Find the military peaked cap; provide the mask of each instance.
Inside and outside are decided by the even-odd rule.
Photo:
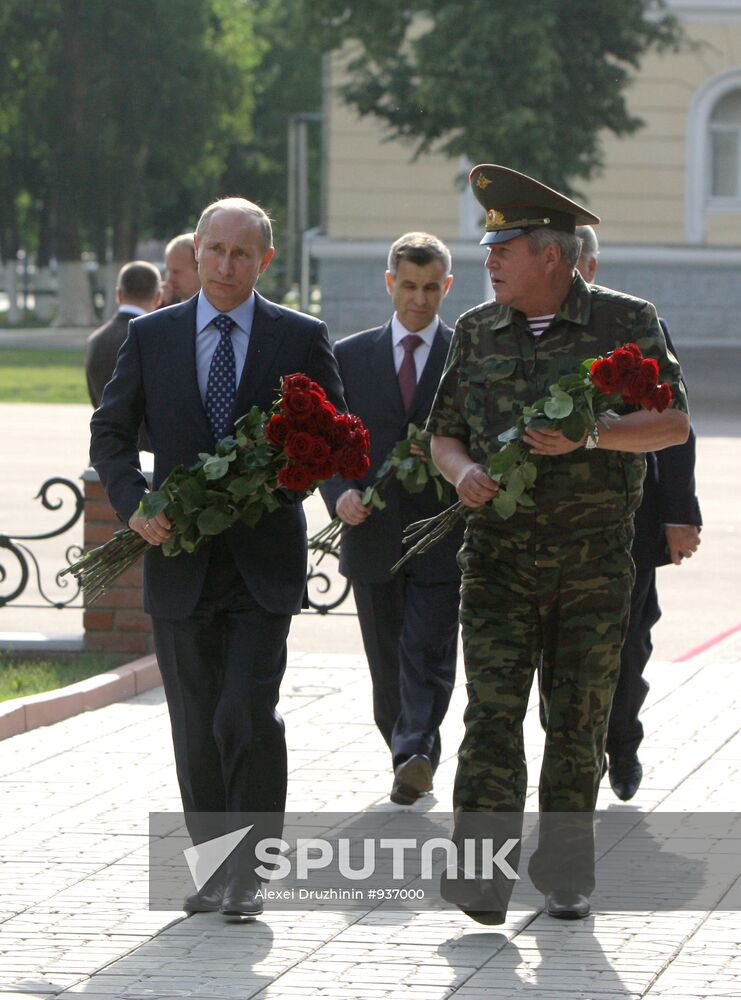
[[[469,174],[469,181],[476,197],[486,211],[485,233],[480,245],[496,244],[509,241],[535,228],[545,227],[573,234],[577,225],[594,225],[600,222],[599,217],[553,189],[518,171],[500,165],[482,164],[474,167]]]

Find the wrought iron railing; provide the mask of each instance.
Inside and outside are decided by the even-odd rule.
[[[308,602],[311,609],[317,613],[323,615],[333,612],[345,601],[349,594],[351,586],[350,581],[343,577],[339,577],[339,582],[337,572],[330,569],[331,564],[323,569],[319,568],[326,555],[335,561],[339,561],[339,549],[320,543],[309,547],[309,571],[307,577],[307,588]],[[322,598],[334,594],[323,601]]]
[[[59,477],[52,477],[44,482],[35,497],[47,511],[61,511],[73,504],[75,508],[61,525],[52,530],[37,534],[0,533],[0,609],[9,605],[23,609],[54,608],[83,608],[79,585],[69,576],[60,578],[61,569],[54,574],[54,584],[58,590],[56,596],[49,592],[49,584],[44,580],[38,557],[30,545],[59,537],[74,527],[81,518],[84,508],[84,497],[79,487],[72,481]],[[311,610],[322,615],[336,611],[344,602],[350,591],[350,582],[339,576],[334,567],[339,555],[338,549],[321,545],[312,548],[307,579],[308,604]],[[76,561],[84,551],[79,544],[67,546],[64,555],[67,566]],[[22,603],[32,589],[34,582],[38,591],[38,600],[30,603]],[[329,556],[330,563],[321,568],[322,560]]]
[[[84,507],[84,497],[78,486],[71,481],[60,477],[52,477],[44,482],[34,499],[40,499],[43,507],[50,511],[61,511],[74,502],[74,510],[61,525],[53,530],[37,534],[0,534],[0,608],[12,604],[18,608],[82,608],[82,602],[74,603],[80,595],[80,587],[67,577],[61,579],[57,571],[53,581],[60,592],[56,597],[48,592],[48,585],[42,578],[42,572],[37,556],[28,543],[42,542],[62,535],[73,528],[81,518]],[[18,581],[12,590],[3,593],[3,587],[11,577],[10,566],[5,564],[9,555],[17,564]],[[82,555],[82,546],[75,544],[67,547],[64,555],[68,566]],[[36,584],[40,600],[34,603],[20,603],[32,582]],[[60,498],[56,488],[61,488],[64,493]]]

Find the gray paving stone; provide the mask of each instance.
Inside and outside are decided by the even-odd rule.
[[[731,997],[741,982],[741,919],[738,913],[597,913],[587,921],[569,925],[533,911],[512,914],[501,928],[485,930],[456,910],[405,912],[377,909],[348,912],[274,910],[252,926],[227,924],[216,914],[194,916],[147,911],[148,811],[179,809],[165,705],[159,692],[0,743],[0,999],[82,995],[95,1000],[164,1000],[171,996],[206,1000],[313,997],[321,1000],[508,997],[625,1000],[641,997]],[[388,809],[389,756],[368,717],[369,687],[362,657],[291,655],[291,677],[280,706],[287,720],[290,753],[289,808]],[[647,777],[640,804],[666,810],[712,802],[728,803],[733,774],[741,775],[741,739],[732,707],[741,703],[739,663],[721,658],[701,668],[683,663],[653,687],[647,706],[651,724],[646,744]],[[447,754],[436,775],[436,787],[425,808],[448,810],[463,696],[462,677],[443,731]],[[526,722],[531,802],[535,800],[541,738],[533,703]],[[605,782],[600,794],[614,808]],[[723,705],[713,694],[724,691]]]

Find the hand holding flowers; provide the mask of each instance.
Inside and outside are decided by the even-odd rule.
[[[667,383],[658,384],[659,366],[653,358],[645,358],[637,345],[629,343],[603,357],[584,360],[575,373],[562,376],[550,388],[550,394],[523,408],[514,425],[497,437],[503,446],[490,458],[486,472],[499,488],[490,503],[502,520],[512,517],[519,508],[534,508],[533,490],[538,474],[539,461],[542,456],[562,454],[580,447],[588,436],[596,442],[599,421],[620,420],[612,406],[621,403],[661,412],[667,408],[672,398],[671,388]],[[465,506],[460,501],[436,517],[408,525],[403,542],[412,546],[391,570],[396,571],[413,555],[426,551],[446,534],[464,514]]]
[[[200,453],[198,462],[188,469],[179,466],[171,471],[159,490],[146,494],[136,513],[152,526],[160,526],[163,539],[153,533],[152,542],[161,542],[161,550],[167,557],[196,551],[204,543],[238,522],[254,527],[265,512],[276,510],[281,504],[279,490],[302,494],[337,473],[347,477],[363,477],[369,466],[369,435],[357,416],[338,413],[321,388],[306,375],[299,373],[282,378],[280,396],[267,415],[255,406],[235,423],[235,434],[219,441],[214,454]],[[88,607],[149,547],[149,539],[128,527],[115,533],[114,537],[62,572],[74,574],[84,589]]]
[[[387,505],[382,495],[389,483],[395,479],[408,493],[418,493],[424,490],[429,482],[433,482],[438,500],[442,501],[453,492],[432,461],[430,454],[430,434],[410,422],[407,432],[407,437],[397,442],[380,467],[374,482],[365,489],[357,500],[362,509],[368,511],[365,517],[359,517],[357,523],[361,523],[374,509],[383,510]],[[336,516],[323,528],[309,539],[309,547],[322,553],[317,563],[336,546],[343,530],[347,530],[354,525]]]

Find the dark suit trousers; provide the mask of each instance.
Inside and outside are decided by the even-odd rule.
[[[649,684],[643,677],[643,673],[652,653],[651,630],[659,620],[661,615],[656,587],[656,570],[652,567],[637,569],[635,582],[631,597],[630,616],[626,637],[621,654],[620,674],[610,713],[606,749],[608,756],[636,753],[643,738],[643,727],[638,717],[649,689]]]
[[[352,582],[365,651],[372,678],[374,719],[392,754],[394,766],[416,753],[427,754],[435,769],[441,757],[439,727],[447,711],[455,681],[458,623],[459,581],[430,583],[416,578],[413,559],[405,572],[398,573],[391,581],[379,583]]]
[[[268,613],[251,597],[227,548],[215,539],[204,588],[194,613],[184,621],[153,617],[154,640],[171,720],[176,766],[186,820],[191,813],[283,813],[286,795],[287,760],[283,721],[276,708],[286,663],[286,641],[292,617]],[[195,816],[187,825],[195,843],[215,835],[214,828]]]

